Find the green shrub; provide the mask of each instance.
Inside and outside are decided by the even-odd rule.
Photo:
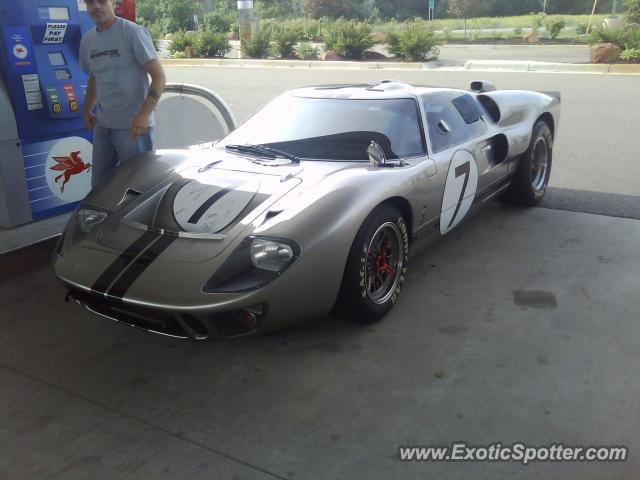
[[[252,58],[265,58],[268,54],[270,46],[271,36],[271,31],[263,27],[256,30],[249,41],[245,43],[242,50],[245,55]]]
[[[444,27],[441,33],[443,42],[445,43],[449,42],[452,36],[452,29],[449,27]]]
[[[170,53],[174,54],[177,52],[184,52],[186,47],[188,46],[192,47],[194,44],[194,40],[193,35],[186,33],[185,31],[179,30],[172,35],[171,43],[169,47]]]
[[[621,52],[620,57],[620,59],[627,61],[633,62],[640,63],[640,48],[634,48],[632,49],[627,49]]]
[[[556,39],[566,25],[565,19],[560,18],[553,21],[548,22],[546,25],[546,29],[551,39]]]
[[[202,57],[223,57],[231,50],[231,46],[224,33],[212,31],[205,31],[198,32],[195,36],[193,48],[196,55]]]
[[[225,33],[230,32],[231,28],[235,21],[235,16],[230,13],[225,14],[221,13],[206,13],[203,17],[204,28],[209,31]]]
[[[159,52],[159,41],[163,35],[162,28],[159,24],[155,23],[150,23],[145,25],[152,39],[155,49]]]
[[[504,37],[503,36],[502,32],[501,32],[496,29],[496,30],[493,31],[492,38],[496,41],[500,40]]]
[[[387,47],[390,52],[396,56],[409,61],[426,61],[438,58],[439,50],[437,47],[440,43],[438,38],[432,30],[425,28],[417,22],[411,22],[389,30],[387,33]]]
[[[584,22],[580,22],[576,27],[576,33],[579,35],[583,35],[587,33],[588,24]]]
[[[593,30],[590,35],[589,39],[589,43],[593,44],[602,43],[612,43],[618,46],[623,50],[634,49],[640,48],[640,27],[633,25],[627,25],[622,28],[610,30],[600,27]]]
[[[469,33],[469,37],[472,41],[476,41],[480,38],[481,30],[471,30]]]
[[[534,29],[539,30],[543,26],[545,18],[545,14],[539,13],[541,14],[534,14],[532,20],[532,24]]]
[[[518,28],[520,27],[513,29],[513,35],[517,37],[521,37],[523,33],[523,32],[522,28]]]
[[[328,27],[325,36],[325,42],[327,50],[333,50],[341,56],[346,58],[355,59],[360,59],[365,51],[372,47],[374,43],[371,37],[372,30],[370,25],[364,22],[350,21],[340,19],[332,25]]]
[[[312,19],[302,21],[302,28],[303,38],[307,40],[314,41],[322,41],[322,34],[323,36],[322,27],[322,23],[318,20]]]
[[[300,57],[305,60],[315,60],[318,58],[319,52],[318,48],[310,44],[305,42],[298,45],[297,52]]]
[[[272,34],[272,39],[274,42],[274,49],[279,56],[283,58],[288,58],[294,56],[295,50],[295,45],[302,34],[293,26],[284,26],[275,28]]]

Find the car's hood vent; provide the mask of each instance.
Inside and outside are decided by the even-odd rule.
[[[123,210],[106,222],[98,236],[99,242],[107,247],[118,250],[126,249],[135,235],[130,229],[154,231],[183,238],[184,247],[181,260],[197,262],[216,255],[221,251],[247,226],[254,221],[277,200],[302,182],[297,177],[282,181],[280,176],[266,175],[245,172],[211,169],[199,173],[199,167],[193,167],[174,174],[161,184],[123,206]],[[198,248],[193,242],[206,242],[207,247]]]

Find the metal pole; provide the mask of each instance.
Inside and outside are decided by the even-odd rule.
[[[613,0],[612,11],[612,16],[615,16],[617,13],[617,0]]]
[[[590,33],[592,22],[593,17],[596,10],[598,0],[594,0],[594,2],[591,14],[588,25],[586,33]]]
[[[543,14],[546,14],[546,6],[547,0],[543,0]]]

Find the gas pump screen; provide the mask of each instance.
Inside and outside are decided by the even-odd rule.
[[[59,70],[55,70],[56,78],[59,80],[68,80],[72,78],[70,71],[66,69],[57,69]]]
[[[49,7],[49,20],[69,20],[69,9],[66,7]]]
[[[38,10],[41,19],[46,20],[53,20],[57,21],[62,20],[69,20],[70,16],[68,7],[39,7]]]
[[[55,67],[61,66],[65,66],[66,62],[64,56],[62,52],[52,52],[48,54],[48,55],[51,65]]]

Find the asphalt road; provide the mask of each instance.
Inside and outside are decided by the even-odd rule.
[[[549,91],[560,91],[562,95],[562,119],[556,141],[550,193],[542,206],[567,210],[640,219],[640,115],[640,93],[637,76],[570,74],[512,73],[450,71],[361,70],[210,67],[167,67],[169,82],[198,84],[211,89],[227,101],[238,120],[242,121],[279,93],[301,86],[342,83],[369,83],[390,77],[415,84],[467,88],[470,81],[479,78],[493,81],[498,88]]]

